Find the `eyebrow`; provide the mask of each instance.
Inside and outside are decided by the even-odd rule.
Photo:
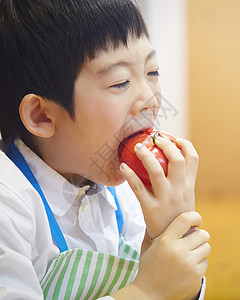
[[[96,73],[98,75],[103,75],[109,73],[114,69],[117,67],[122,67],[120,66],[128,67],[133,65],[133,63],[126,61],[120,61],[115,63],[114,63],[109,66],[104,67],[99,69]],[[156,56],[156,50],[154,49],[147,55],[145,59],[145,63],[153,57]]]

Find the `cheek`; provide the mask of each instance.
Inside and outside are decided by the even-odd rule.
[[[125,107],[118,102],[114,101],[114,103],[111,103],[111,101],[103,101],[101,105],[93,107],[91,112],[92,116],[92,118],[90,121],[95,128],[96,126],[96,130],[103,136],[110,133],[116,133],[121,127],[123,123],[128,110],[129,109]]]

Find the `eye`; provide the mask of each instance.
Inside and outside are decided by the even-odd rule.
[[[159,72],[157,71],[153,71],[155,72],[149,72],[148,74],[149,76],[153,76],[158,77],[159,76]]]
[[[121,89],[129,87],[130,83],[129,81],[127,81],[117,84],[111,86],[111,88]]]

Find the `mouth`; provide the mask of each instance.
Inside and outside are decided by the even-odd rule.
[[[122,152],[127,142],[127,141],[136,136],[140,134],[144,134],[143,133],[148,131],[152,129],[153,128],[146,128],[148,129],[143,129],[136,132],[124,138],[121,142],[118,147],[118,157],[119,161],[121,160]]]

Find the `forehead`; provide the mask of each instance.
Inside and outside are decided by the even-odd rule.
[[[144,63],[148,55],[152,53],[153,57],[156,54],[148,38],[147,37],[143,37],[138,39],[134,38],[129,38],[127,45],[121,44],[116,48],[111,45],[109,45],[108,49],[100,51],[94,59],[86,59],[84,64],[82,70],[89,71],[94,73],[99,74],[109,67],[109,66],[113,65],[117,63],[125,62],[126,64],[133,65],[139,63]]]

